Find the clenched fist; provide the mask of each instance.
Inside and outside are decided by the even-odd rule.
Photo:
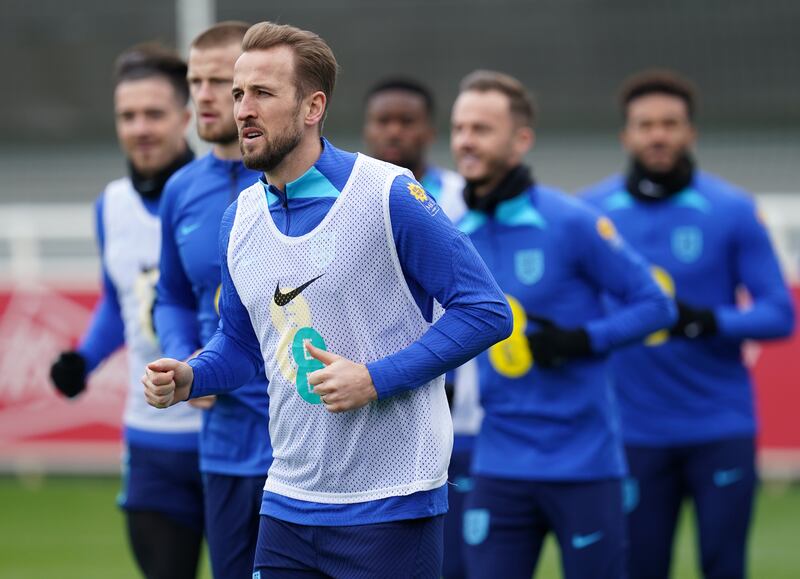
[[[157,408],[166,408],[182,401],[187,400],[193,380],[193,370],[187,363],[168,358],[162,358],[147,365],[146,374],[142,377],[147,403]]]

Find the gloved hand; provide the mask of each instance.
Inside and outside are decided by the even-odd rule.
[[[59,357],[52,365],[50,371],[50,376],[57,390],[69,398],[73,398],[82,392],[86,388],[85,380],[86,362],[83,356],[77,352],[73,351],[66,351],[61,353]]]
[[[543,368],[554,368],[571,359],[589,356],[592,352],[589,337],[586,331],[582,328],[574,329],[566,329],[558,327],[547,319],[528,316],[531,320],[540,324],[540,328],[532,334],[528,335],[528,340],[535,364]]]
[[[678,309],[678,319],[675,325],[671,328],[670,333],[674,336],[678,336],[692,339],[715,334],[718,329],[716,319],[712,310],[708,309],[697,309],[677,300],[676,304]]]

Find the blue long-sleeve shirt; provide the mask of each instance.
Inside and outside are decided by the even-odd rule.
[[[160,262],[160,271],[154,315],[155,326],[164,355],[184,360],[205,344],[213,335],[219,323],[217,300],[221,286],[218,244],[220,225],[224,212],[240,191],[256,182],[261,174],[246,169],[241,161],[221,160],[210,153],[187,165],[173,175],[165,186],[161,208],[162,244]],[[255,379],[235,391],[219,396],[214,406],[204,413],[200,441],[200,466],[202,471],[237,476],[260,476],[267,472],[272,459],[268,433],[268,411],[267,382],[262,372]]]
[[[583,203],[546,187],[535,185],[513,198],[499,203],[494,215],[472,210],[459,222],[459,228],[468,234],[510,301],[514,315],[514,334],[478,357],[481,403],[485,412],[475,449],[473,471],[481,475],[524,480],[589,480],[623,476],[626,470],[614,394],[607,366],[607,353],[673,322],[675,314],[673,302],[656,286],[644,261],[618,236],[610,222]],[[541,327],[536,318],[543,318],[562,328],[586,330],[593,355],[575,359],[551,369],[540,368],[532,357],[527,337]],[[625,305],[611,315],[604,312],[603,297],[608,292]]]
[[[756,432],[750,378],[741,358],[740,347],[743,339],[767,339],[789,335],[793,327],[792,303],[765,228],[750,197],[723,180],[699,171],[688,188],[665,200],[645,202],[636,199],[625,189],[624,178],[618,174],[588,189],[583,196],[611,218],[627,241],[656,267],[663,284],[680,301],[692,307],[712,310],[719,326],[717,335],[692,340],[665,335],[646,344],[638,343],[615,353],[611,362],[618,389],[626,444],[649,446],[665,446],[705,442],[733,436],[749,436]],[[753,302],[749,307],[737,305],[737,291],[746,288]]]
[[[480,350],[508,335],[511,328],[510,313],[499,289],[467,238],[456,230],[442,212],[428,200],[426,204],[409,194],[410,178],[402,176],[396,179],[390,193],[389,210],[393,236],[404,277],[419,308],[427,320],[432,321],[435,299],[447,310],[421,339],[395,354],[366,364],[380,399],[389,397],[426,383],[472,357]],[[222,263],[221,321],[217,332],[201,354],[189,363],[194,369],[193,397],[231,389],[257,372],[262,360],[260,345],[253,331],[248,314],[231,280],[226,258],[229,235],[236,211],[234,204],[224,215],[220,236]],[[323,152],[315,165],[283,191],[264,183],[271,217],[279,231],[290,236],[302,236],[321,222],[349,179],[357,155],[337,149],[323,139]],[[262,513],[305,524],[339,524],[368,523],[436,515],[446,511],[447,491],[444,487],[407,496],[347,505],[332,505],[304,502],[266,492]]]

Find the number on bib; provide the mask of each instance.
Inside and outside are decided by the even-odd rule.
[[[324,340],[320,334],[313,327],[304,327],[297,330],[292,343],[292,354],[298,369],[296,377],[296,387],[299,394],[305,401],[311,404],[321,404],[321,397],[312,392],[313,386],[308,383],[308,374],[320,369],[324,368],[324,364],[310,355],[305,346],[306,343],[310,343],[316,347],[323,350],[327,350]]]
[[[528,340],[525,333],[528,322],[526,312],[517,299],[510,295],[506,294],[507,300],[511,308],[513,316],[513,327],[512,334],[506,339],[496,344],[490,348],[488,353],[491,364],[498,373],[508,378],[517,378],[523,376],[530,370],[534,363]]]

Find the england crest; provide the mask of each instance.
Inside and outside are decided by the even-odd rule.
[[[315,236],[310,240],[313,248],[312,253],[312,259],[316,267],[322,270],[326,269],[330,265],[336,254],[336,235],[334,231],[326,231]]]
[[[481,543],[488,537],[490,518],[490,514],[488,509],[469,509],[464,512],[463,519],[463,538],[466,543],[473,546]]]
[[[703,234],[699,227],[695,226],[682,226],[676,228],[672,231],[671,242],[672,251],[675,258],[684,263],[692,263],[698,260],[702,254],[703,248]]]
[[[545,266],[543,250],[539,249],[526,249],[515,252],[514,259],[516,277],[522,283],[526,285],[534,285],[542,278]]]

